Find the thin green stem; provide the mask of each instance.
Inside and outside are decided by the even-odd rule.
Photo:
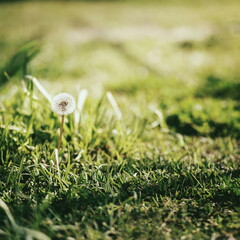
[[[64,115],[62,115],[62,118],[60,130],[60,134],[58,144],[58,154],[60,152],[62,140],[63,131],[64,121]]]

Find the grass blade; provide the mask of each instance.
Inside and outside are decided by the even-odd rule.
[[[108,99],[112,106],[118,120],[122,120],[122,113],[119,108],[117,103],[111,92],[107,92],[106,95]]]
[[[46,90],[40,83],[36,78],[30,75],[26,75],[25,78],[32,80],[34,84],[37,88],[50,103],[52,102],[52,98],[48,92]]]

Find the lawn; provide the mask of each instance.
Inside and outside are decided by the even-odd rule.
[[[37,1],[0,3],[0,239],[7,240],[35,239],[84,240],[172,239],[189,240],[193,239],[230,240],[240,239],[240,76],[240,6],[237,0],[172,1],[84,1]],[[65,118],[61,152],[57,152],[60,124],[60,117],[51,110],[51,103],[46,96],[53,96],[60,92],[68,92],[75,97],[77,104],[76,111]]]

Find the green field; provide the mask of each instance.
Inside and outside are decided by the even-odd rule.
[[[240,150],[239,146],[240,132],[240,6],[237,0],[213,0],[173,1],[130,1],[99,2],[57,1],[5,3],[0,3],[0,240],[62,239],[73,240],[87,239],[96,240],[161,239],[194,240],[200,239],[223,240],[240,240]],[[52,112],[50,103],[42,93],[36,83],[24,75],[33,75],[52,97],[59,92],[70,92],[78,102],[76,112],[68,116],[64,128],[63,147],[58,156],[56,151],[59,137],[60,117]]]

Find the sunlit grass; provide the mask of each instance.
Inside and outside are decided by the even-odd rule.
[[[239,23],[240,19],[238,1],[185,1],[184,5],[181,1],[125,2],[25,2],[10,4],[0,4],[0,70],[0,199],[0,239],[8,240],[17,239],[64,239],[182,239],[236,239],[240,238],[239,213],[240,180],[239,149],[240,128],[239,83]],[[65,118],[64,133],[62,141],[62,150],[58,155],[59,119],[51,110],[51,97],[62,91],[71,93],[76,99],[76,111]],[[38,80],[31,77],[25,74],[36,76]]]

